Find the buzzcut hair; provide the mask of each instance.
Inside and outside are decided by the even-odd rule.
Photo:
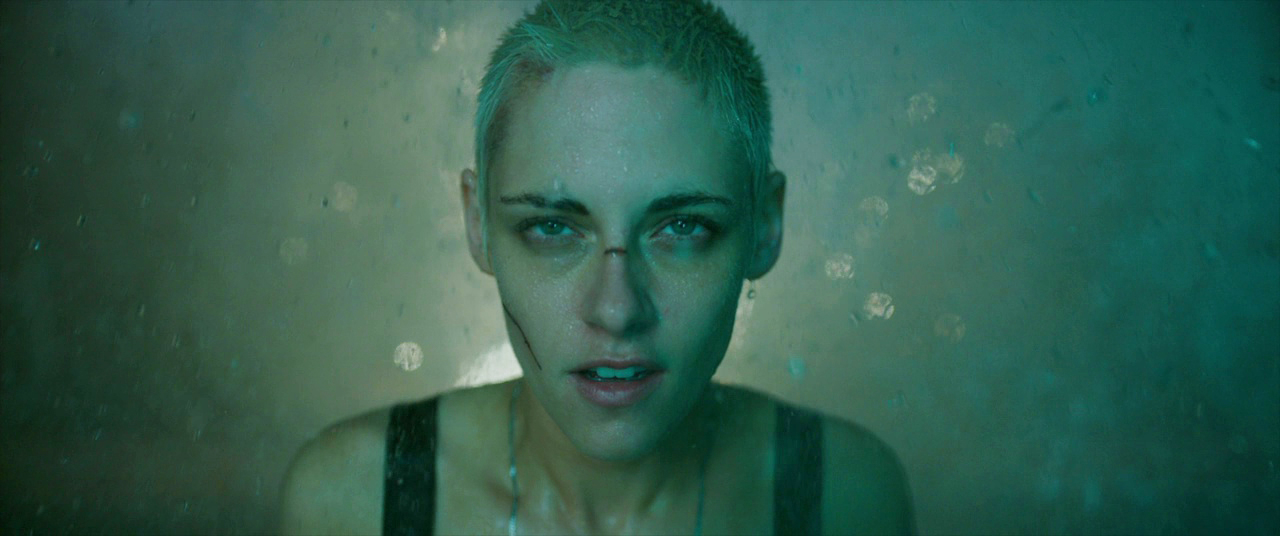
[[[770,104],[761,62],[747,38],[732,24],[721,9],[705,0],[543,0],[502,35],[481,80],[475,124],[475,144],[481,224],[487,227],[488,183],[494,155],[504,139],[513,106],[559,70],[587,63],[608,63],[629,69],[655,65],[695,88],[702,102],[709,106],[718,128],[727,134],[740,160],[734,164],[750,173],[751,214],[754,218],[757,198],[772,167]],[[485,230],[483,250],[488,254],[488,234]]]

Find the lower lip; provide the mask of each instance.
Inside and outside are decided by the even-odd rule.
[[[587,379],[583,374],[577,373],[571,374],[576,387],[583,398],[592,403],[605,408],[619,408],[632,405],[644,399],[654,391],[660,383],[664,375],[664,371],[654,371],[642,379],[631,381],[612,381],[604,382]]]

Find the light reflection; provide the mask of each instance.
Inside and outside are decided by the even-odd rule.
[[[477,386],[500,382],[520,377],[522,373],[509,340],[504,341],[489,348],[474,360],[462,364],[462,370],[454,386],[459,387]]]

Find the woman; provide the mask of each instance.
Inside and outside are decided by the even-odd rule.
[[[461,185],[470,253],[479,268],[497,282],[509,335],[524,376],[514,381],[456,391],[353,418],[332,426],[301,449],[285,479],[282,529],[287,533],[498,534],[722,534],[912,532],[909,492],[897,459],[883,443],[853,424],[781,403],[760,393],[710,382],[728,346],[743,280],[760,279],[780,255],[785,176],[771,169],[768,99],[759,60],[720,10],[701,2],[623,3],[543,3],[506,33],[493,56],[479,95],[476,144],[478,172],[463,171]]]

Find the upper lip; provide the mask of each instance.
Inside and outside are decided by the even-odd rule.
[[[624,369],[630,367],[640,367],[652,371],[659,371],[663,369],[656,362],[646,359],[631,357],[609,357],[601,359],[595,360],[580,365],[570,372],[576,373],[599,367],[606,367],[618,369]]]

